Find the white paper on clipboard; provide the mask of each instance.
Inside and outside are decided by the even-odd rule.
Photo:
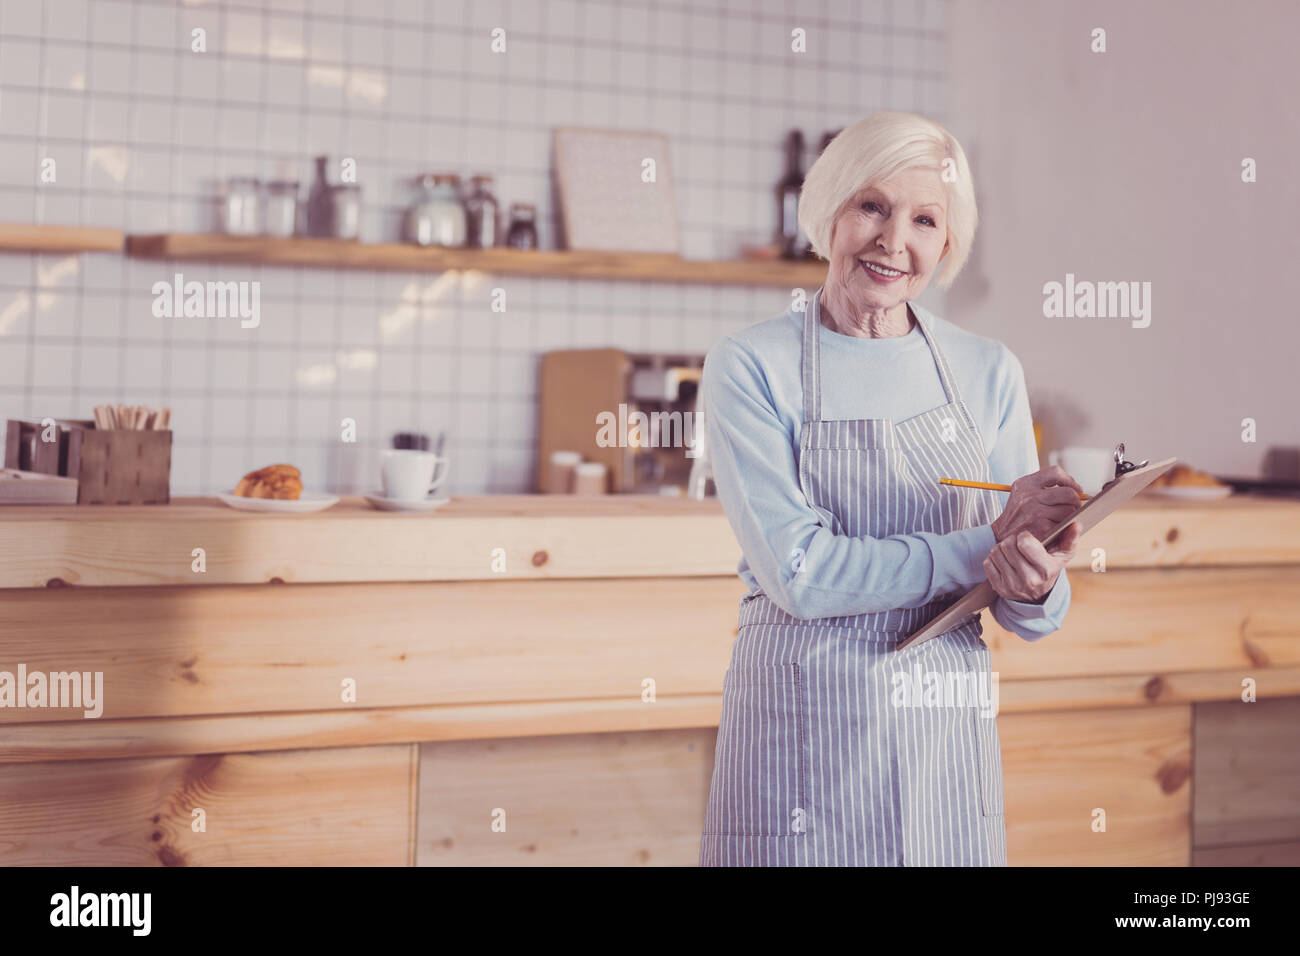
[[[1081,534],[1085,534],[1176,464],[1179,459],[1171,458],[1126,473],[1081,505],[1078,511],[1057,525],[1043,540],[1044,545],[1050,545],[1073,521],[1079,521],[1082,527]],[[998,597],[990,582],[983,581],[924,627],[898,643],[894,649],[900,650],[928,640],[949,630],[970,616],[979,613]]]

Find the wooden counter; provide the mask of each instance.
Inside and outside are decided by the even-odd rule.
[[[177,499],[169,506],[0,507],[0,670],[102,672],[103,716],[87,720],[79,709],[0,708],[0,863],[693,863],[741,585],[734,572],[739,551],[718,503],[647,497],[498,496],[456,500],[431,515],[380,514],[354,498],[316,515],[267,515],[233,511],[214,499]],[[1300,674],[1300,502],[1243,497],[1189,506],[1143,496],[1085,537],[1070,571],[1074,600],[1065,629],[1031,645],[983,618],[999,681],[1010,862],[1188,864],[1194,846],[1207,862],[1293,853],[1300,810],[1283,784],[1297,772],[1293,746],[1255,771],[1251,792],[1287,792],[1242,816],[1242,802],[1214,775],[1192,821],[1193,719],[1213,766],[1242,734],[1295,734]],[[1240,704],[1243,678],[1253,681],[1259,704]],[[1108,831],[1092,831],[1095,807],[1107,809]],[[206,809],[207,831],[192,830],[191,813]],[[510,816],[505,833],[490,827],[496,809]]]

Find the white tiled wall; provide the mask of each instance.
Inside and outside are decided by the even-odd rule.
[[[219,184],[231,174],[274,178],[285,167],[307,186],[314,154],[355,158],[365,199],[362,241],[396,240],[414,174],[435,170],[493,173],[500,203],[535,202],[543,248],[553,247],[555,216],[550,186],[550,129],[559,124],[655,129],[669,135],[685,256],[734,258],[742,242],[768,239],[775,225],[774,184],[782,173],[782,138],[796,126],[810,143],[878,108],[914,109],[944,120],[944,0],[645,0],[184,0],[4,0],[0,5],[0,221],[113,226],[132,232],[208,231]],[[446,431],[455,494],[530,489],[536,417],[536,356],[549,349],[592,346],[703,351],[725,332],[779,314],[789,303],[784,289],[492,277],[475,287],[433,275],[156,262],[106,254],[64,256],[0,253],[0,417],[87,416],[98,403],[169,404],[174,412],[173,494],[207,493],[232,486],[242,473],[277,460],[298,464],[309,487],[353,493],[376,486],[376,454],[398,430]],[[236,319],[154,319],[152,285],[178,272],[188,280],[261,281],[261,325],[245,330]],[[489,311],[487,289],[506,288],[508,312]],[[508,53],[489,53],[490,30],[507,29]],[[808,53],[789,52],[794,27],[808,31]],[[357,443],[339,441],[343,418],[357,421]],[[196,28],[206,32],[206,53],[191,50]],[[47,159],[54,160],[55,182],[40,182]]]

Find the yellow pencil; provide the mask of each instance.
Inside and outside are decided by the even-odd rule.
[[[979,488],[1002,491],[1010,491],[1013,486],[1004,484],[979,482],[944,478],[940,478],[939,483],[956,486]],[[1091,497],[1086,494],[1080,495],[1081,500]]]

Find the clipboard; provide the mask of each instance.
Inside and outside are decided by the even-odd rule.
[[[1084,502],[1074,514],[1057,525],[1042,541],[1044,545],[1050,545],[1074,520],[1081,523],[1081,537],[1175,465],[1179,459],[1171,458],[1149,465],[1144,461],[1139,467],[1123,461],[1123,444],[1116,447],[1117,477],[1106,484],[1098,494]],[[937,636],[951,629],[973,614],[977,614],[992,603],[998,596],[990,583],[986,579],[970,591],[949,608],[924,627],[905,638],[896,645],[895,650],[901,650]]]

